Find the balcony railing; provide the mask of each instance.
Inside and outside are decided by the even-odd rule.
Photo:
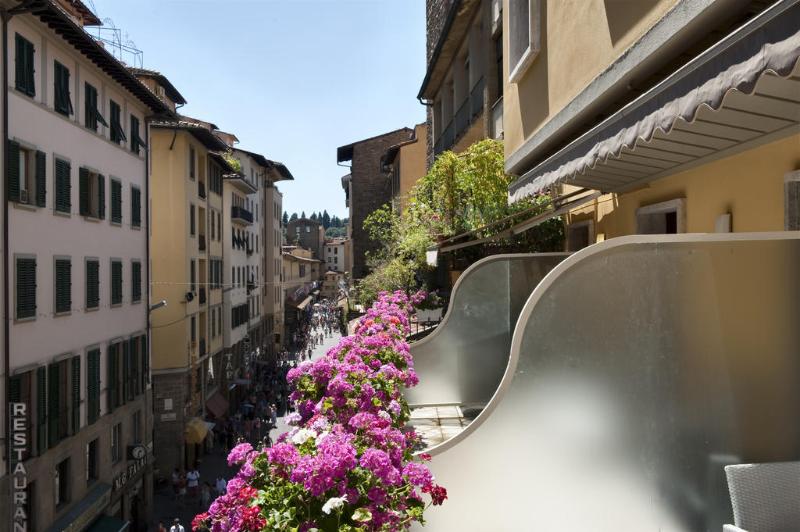
[[[199,290],[199,303],[201,304],[205,304],[206,302],[206,288],[204,287],[200,287]]]
[[[205,251],[206,249],[206,240],[205,235],[200,234],[198,238],[198,246],[200,251]]]
[[[473,122],[475,118],[481,114],[484,106],[484,94],[485,82],[483,77],[481,77],[472,88],[469,99],[471,111],[470,122]]]
[[[206,190],[205,183],[198,181],[198,194],[200,198],[206,198]]]
[[[437,155],[442,152],[452,147],[454,140],[454,124],[452,120],[444,129],[438,140],[435,142],[434,149],[434,154]]]
[[[249,211],[239,206],[231,206],[231,217],[233,221],[238,221],[248,225],[253,223],[253,214]]]
[[[454,121],[455,125],[455,133],[454,138],[459,138],[466,131],[470,124],[470,103],[469,99],[465,99],[456,112]]]

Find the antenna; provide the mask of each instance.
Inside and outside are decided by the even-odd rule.
[[[122,29],[116,27],[116,26],[111,18],[106,17],[102,19],[103,26],[94,26],[85,28],[88,33],[98,41],[119,61],[127,65],[139,68],[143,68],[143,52],[136,45],[127,32],[123,33]]]

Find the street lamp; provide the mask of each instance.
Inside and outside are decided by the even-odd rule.
[[[167,302],[164,298],[162,300],[150,306],[150,311],[153,311],[163,307],[167,307]]]

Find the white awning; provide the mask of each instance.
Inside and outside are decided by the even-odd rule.
[[[607,192],[619,192],[672,174],[800,131],[800,1],[783,0],[756,17],[612,116],[527,172],[509,187],[509,202],[514,202],[558,184],[570,184]]]

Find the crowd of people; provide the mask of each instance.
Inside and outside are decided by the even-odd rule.
[[[340,307],[330,300],[324,299],[314,305],[313,312],[302,321],[293,335],[293,349],[292,358],[295,363],[311,359],[315,347],[323,344],[326,337],[330,338],[337,332],[345,333],[341,329]]]

